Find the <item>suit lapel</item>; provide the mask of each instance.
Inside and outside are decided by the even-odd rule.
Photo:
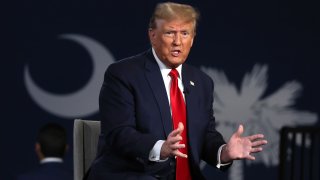
[[[198,116],[197,118],[197,112],[194,112],[199,108],[195,107],[198,105],[196,101],[198,96],[196,92],[196,83],[195,78],[192,71],[186,63],[182,67],[182,79],[184,87],[187,112],[187,131],[189,143],[189,146],[195,146],[196,148],[197,140],[195,134],[196,132],[197,134],[197,129],[193,128],[189,128],[192,127],[197,127],[196,123],[197,123]],[[193,149],[192,153],[194,153],[195,149],[191,148],[192,149]]]
[[[169,102],[168,100],[166,91],[161,73],[157,63],[153,56],[151,51],[150,50],[147,54],[147,59],[145,65],[146,69],[145,74],[149,84],[152,90],[156,100],[158,104],[158,108],[160,112],[164,130],[166,137],[167,137],[172,130],[173,125],[172,124],[170,109]]]
[[[182,67],[182,80],[184,88],[185,99],[187,107],[187,117],[193,117],[192,114],[193,111],[191,110],[198,109],[193,107],[193,106],[197,106],[197,103],[195,103],[196,98],[197,94],[195,93],[196,83],[194,79],[193,73],[189,68],[187,64],[184,64]]]

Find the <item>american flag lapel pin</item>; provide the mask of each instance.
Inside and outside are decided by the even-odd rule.
[[[192,81],[190,81],[190,85],[193,86],[195,86],[195,83]]]

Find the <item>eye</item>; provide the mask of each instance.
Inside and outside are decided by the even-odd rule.
[[[181,33],[183,37],[187,37],[191,34],[187,31],[184,31]]]
[[[174,35],[174,32],[172,31],[167,31],[164,33],[166,36],[170,36],[170,37]]]

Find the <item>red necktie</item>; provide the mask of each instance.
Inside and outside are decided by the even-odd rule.
[[[187,134],[186,113],[186,106],[184,101],[183,96],[178,86],[178,80],[179,74],[177,70],[173,68],[169,74],[171,77],[170,99],[170,103],[171,107],[174,129],[178,128],[178,126],[179,122],[183,123],[184,127],[184,129],[181,135],[183,139],[180,143],[186,145],[186,147],[179,150],[184,154],[188,154]],[[178,157],[176,159],[176,180],[191,180],[188,158],[184,158]]]

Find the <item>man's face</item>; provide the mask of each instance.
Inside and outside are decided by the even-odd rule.
[[[157,55],[164,64],[169,67],[174,68],[184,63],[187,58],[193,43],[194,35],[195,35],[194,30],[194,26],[193,22],[187,22],[180,20],[176,20],[168,21],[160,19],[155,20],[156,28],[149,30],[149,37],[152,45]]]

